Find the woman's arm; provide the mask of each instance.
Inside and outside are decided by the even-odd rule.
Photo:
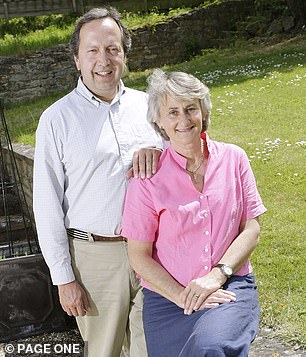
[[[163,296],[177,305],[183,308],[180,297],[180,294],[184,291],[184,287],[177,282],[161,265],[152,258],[152,250],[153,242],[143,242],[129,239],[128,242],[128,250],[129,260],[131,265],[136,272],[140,275],[142,279],[148,283],[153,290]]]
[[[221,259],[218,263],[222,263],[231,266],[234,273],[240,269],[254,250],[259,240],[260,227],[258,218],[254,218],[240,223],[240,232],[239,234],[229,247]],[[186,287],[183,294],[184,307],[186,314],[191,314],[193,310],[199,310],[204,308],[206,300],[213,293],[222,287],[227,279],[226,277],[219,268],[212,268],[212,270],[205,276],[192,280]]]
[[[152,258],[152,250],[153,242],[142,242],[134,240],[128,240],[128,251],[130,263],[134,269],[150,286],[153,290],[174,303],[179,307],[184,308],[184,301],[182,297],[185,290],[183,286],[176,281],[161,265]],[[226,291],[219,289],[210,295],[203,304],[203,308],[212,308],[217,306],[221,303],[235,301],[235,294],[229,291]]]
[[[226,264],[232,267],[234,273],[238,271],[245,263],[255,249],[259,241],[260,228],[258,216],[256,218],[241,222],[240,227],[240,232],[236,239],[232,243],[227,250],[219,262],[220,263]],[[219,270],[221,269],[215,268],[213,270]]]

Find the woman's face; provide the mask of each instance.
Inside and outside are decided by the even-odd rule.
[[[171,144],[174,146],[178,145],[179,146],[190,144],[199,139],[202,129],[202,112],[199,100],[191,101],[186,101],[178,100],[168,95],[165,101],[161,103],[160,113],[160,117],[156,124],[161,128],[165,130],[166,134],[169,136]]]

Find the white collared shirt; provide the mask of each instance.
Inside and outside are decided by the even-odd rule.
[[[37,129],[34,165],[33,198],[33,205],[38,236],[42,252],[49,267],[54,285],[67,283],[74,280],[74,275],[72,270],[66,228],[74,228],[106,236],[115,236],[120,234],[123,205],[128,181],[126,174],[131,165],[133,153],[140,148],[152,146],[162,147],[162,142],[146,119],[147,103],[146,93],[124,87],[122,81],[117,95],[110,104],[98,99],[89,91],[80,78],[76,89],[49,107],[42,115]]]

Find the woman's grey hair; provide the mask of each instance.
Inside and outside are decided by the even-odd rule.
[[[189,101],[199,100],[203,117],[202,128],[202,132],[206,131],[209,125],[212,106],[208,87],[195,77],[193,75],[182,72],[165,72],[160,69],[155,69],[148,79],[148,87],[147,91],[148,95],[148,109],[147,118],[154,128],[164,139],[169,140],[168,136],[164,130],[159,128],[156,122],[157,122],[160,116],[160,109],[167,96],[171,96],[177,100],[184,101],[182,100]]]
[[[83,25],[92,21],[100,19],[108,18],[112,18],[117,24],[121,32],[122,46],[123,46],[124,54],[127,55],[131,46],[131,37],[129,32],[126,27],[122,24],[121,20],[121,16],[119,12],[115,8],[111,7],[106,7],[104,8],[94,8],[85,13],[83,16],[78,19],[70,40],[69,45],[71,51],[74,56],[78,55],[80,40],[80,31]]]

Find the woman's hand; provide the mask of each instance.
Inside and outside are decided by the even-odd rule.
[[[231,297],[233,293],[225,291],[221,295],[220,291],[222,286],[225,282],[226,278],[220,271],[220,269],[214,269],[206,275],[202,277],[193,280],[189,282],[189,283],[181,294],[180,298],[184,306],[184,314],[190,315],[192,311],[196,311],[208,307],[216,307],[218,303],[228,302],[228,298],[231,302]],[[213,294],[217,292],[218,290],[218,294]]]
[[[213,308],[217,307],[221,304],[225,303],[234,302],[236,301],[236,296],[233,292],[221,289],[218,289],[218,290],[210,295],[205,299],[201,305],[201,302],[199,297],[197,303],[193,309],[195,311],[203,310],[205,308]],[[201,306],[197,307],[196,306],[200,305]]]

